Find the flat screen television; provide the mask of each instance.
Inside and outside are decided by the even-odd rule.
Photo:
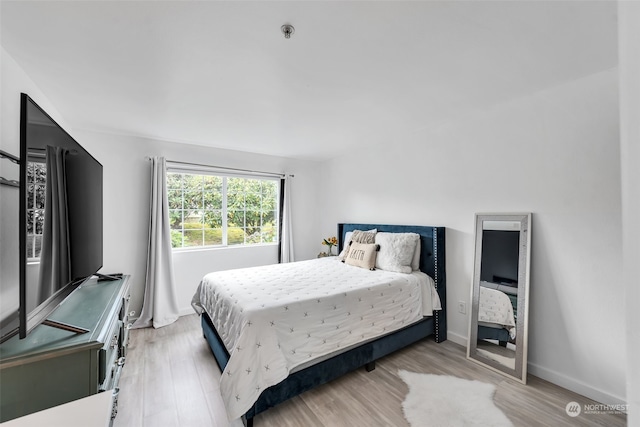
[[[26,94],[21,94],[19,197],[19,299],[18,318],[11,323],[3,321],[2,340],[18,333],[22,339],[36,326],[46,320],[53,310],[75,289],[102,267],[103,259],[103,176],[102,165],[93,157]]]
[[[482,267],[480,280],[500,284],[517,288],[518,284],[518,266],[519,262],[520,234],[520,230],[490,230],[484,229],[482,237]]]

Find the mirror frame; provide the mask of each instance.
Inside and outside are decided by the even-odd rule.
[[[528,317],[531,240],[531,213],[511,213],[507,214],[475,214],[475,253],[474,270],[471,295],[472,307],[469,323],[469,327],[467,351],[467,358],[473,361],[526,384],[527,378]],[[477,351],[478,320],[482,251],[483,223],[491,221],[500,221],[519,222],[520,226],[518,264],[518,288],[516,326],[516,336],[517,342],[516,347],[515,368],[513,369],[486,357]]]

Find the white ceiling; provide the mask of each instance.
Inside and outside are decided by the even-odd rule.
[[[322,160],[354,148],[391,142],[395,136],[437,125],[462,115],[617,66],[616,2],[612,1],[494,1],[383,1],[367,2],[309,1],[259,2],[181,1],[37,2],[4,0],[1,4],[1,44],[45,93],[72,128],[132,135],[297,158]],[[284,22],[294,24],[296,31],[290,40],[285,39],[279,29]]]

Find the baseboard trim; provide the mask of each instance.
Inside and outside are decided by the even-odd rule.
[[[627,404],[625,399],[614,394],[603,391],[583,382],[567,376],[558,372],[538,365],[530,362],[527,365],[528,374],[532,375],[574,392],[603,404]],[[447,336],[449,340],[466,348],[467,344],[467,337],[459,334],[448,331]]]
[[[467,337],[453,332],[449,330],[448,332],[447,330],[447,339],[466,348],[467,346],[467,341],[468,341]]]
[[[528,363],[528,373],[542,379],[596,401],[603,404],[627,404],[626,400],[619,396],[597,389],[590,385],[555,371],[540,366],[533,363]]]
[[[193,314],[197,314],[191,306],[188,307],[185,307],[179,310],[179,315],[180,317]]]

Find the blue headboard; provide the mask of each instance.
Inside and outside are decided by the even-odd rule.
[[[445,227],[419,226],[395,225],[339,223],[338,228],[339,251],[343,249],[344,243],[344,237],[346,232],[356,230],[366,230],[375,229],[379,232],[412,233],[416,233],[420,235],[421,247],[420,270],[433,278],[442,304],[442,310],[436,312],[435,319],[436,342],[441,342],[447,339],[446,305],[446,281],[445,258]]]

